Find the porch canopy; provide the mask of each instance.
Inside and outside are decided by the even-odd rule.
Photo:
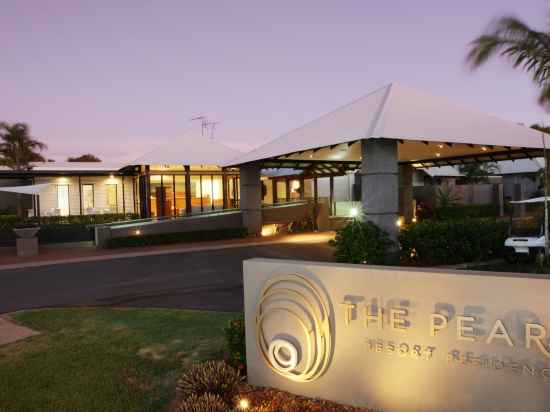
[[[41,190],[42,191],[51,185],[50,183],[42,183],[44,184],[39,184],[19,186],[12,186],[0,187],[0,191],[7,192],[22,194],[33,195],[40,195]]]
[[[262,168],[284,167],[307,169],[312,175],[341,172],[360,168],[362,159],[361,140],[383,138],[398,140],[398,164],[409,164],[415,167],[425,167],[537,157],[542,155],[542,132],[458,105],[415,89],[392,83],[318,118],[271,141],[244,155],[225,163],[225,167],[259,161]]]

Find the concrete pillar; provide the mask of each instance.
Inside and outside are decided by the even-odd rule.
[[[106,225],[96,225],[95,228],[95,246],[98,248],[102,248],[107,247],[108,243],[112,236],[110,227]]]
[[[405,224],[411,223],[414,216],[413,203],[413,178],[414,168],[410,165],[399,165],[399,214],[404,217]]]
[[[361,193],[363,210],[366,220],[371,221],[389,234],[390,239],[397,242],[398,230],[396,223],[398,218],[399,190],[397,141],[389,139],[372,139],[362,139],[362,153],[361,180],[362,188]]]
[[[248,234],[252,236],[261,236],[262,222],[261,200],[262,196],[260,165],[252,163],[240,167],[240,208],[242,212],[243,220],[243,226],[248,230]]]

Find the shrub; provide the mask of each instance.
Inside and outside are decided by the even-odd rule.
[[[470,205],[456,205],[436,208],[435,212],[435,216],[437,220],[459,219],[472,218],[495,217],[499,215],[499,205],[495,204],[474,204]]]
[[[226,229],[202,231],[167,233],[144,235],[139,235],[115,238],[109,240],[108,247],[114,248],[121,247],[147,246],[178,243],[193,242],[207,241],[246,237],[247,233],[246,229],[242,228],[236,228],[234,229]]]
[[[104,224],[118,221],[131,220],[139,218],[137,214],[121,214],[109,214],[60,216],[45,216],[40,218],[34,217],[27,218],[14,215],[0,215],[0,231],[10,231],[16,226],[40,223],[42,227],[55,227],[71,225],[76,226],[85,227],[97,224]]]
[[[230,320],[228,326],[224,329],[226,345],[229,355],[229,361],[230,365],[240,370],[244,371],[246,363],[245,327],[244,315],[242,313],[240,316],[234,319]]]
[[[195,395],[192,395],[185,399],[180,402],[175,409],[176,412],[225,412],[229,411],[229,408],[220,396],[207,393],[199,396]]]
[[[508,234],[508,223],[494,219],[462,219],[464,220],[424,221],[412,225],[402,230],[400,234],[401,254],[402,262],[417,265],[428,265],[453,264],[483,260],[504,256],[504,242]]]
[[[238,386],[241,382],[242,378],[238,371],[226,363],[221,361],[209,361],[194,365],[177,381],[177,391],[182,397],[186,398],[208,394],[217,395],[228,404],[231,403],[232,399],[237,392]]]
[[[370,221],[365,222],[355,219],[342,229],[338,230],[336,234],[335,239],[330,241],[331,246],[335,247],[335,255],[338,262],[356,263],[382,264],[386,262],[388,252],[393,243],[389,238],[388,234]]]

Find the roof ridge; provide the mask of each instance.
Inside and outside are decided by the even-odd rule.
[[[379,126],[381,121],[387,110],[389,100],[393,90],[396,84],[397,83],[393,82],[386,86],[387,90],[382,102],[376,114],[369,131],[364,138],[373,138],[376,130],[378,136],[383,137],[379,130]]]

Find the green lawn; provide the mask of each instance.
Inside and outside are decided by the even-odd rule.
[[[45,411],[103,411],[164,411],[173,395],[175,381],[184,368],[195,361],[221,357],[223,350],[223,327],[235,314],[176,310],[136,309],[51,309],[20,312],[12,315],[13,319],[42,333],[23,341],[0,347],[0,412]]]

